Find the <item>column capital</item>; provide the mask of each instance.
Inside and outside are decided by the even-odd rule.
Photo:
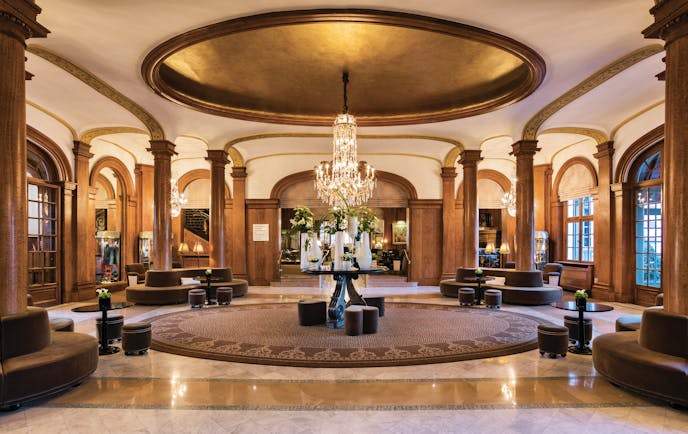
[[[511,145],[513,150],[510,154],[520,158],[522,156],[530,157],[534,156],[536,152],[540,151],[541,148],[537,148],[537,140],[520,140]]]
[[[616,195],[614,196],[619,196],[623,195],[624,192],[628,192],[632,189],[632,185],[630,183],[626,182],[618,182],[620,183],[615,183],[610,185],[610,187],[611,191]]]
[[[668,43],[679,37],[688,35],[688,1],[684,0],[655,0],[655,5],[650,10],[656,21],[642,32],[645,38],[656,38],[665,40]]]
[[[95,155],[90,152],[91,145],[81,141],[73,141],[74,145],[73,150],[75,157],[82,157],[88,159],[92,158]]]
[[[455,167],[442,167],[441,170],[441,177],[446,180],[449,179],[455,179],[457,175]]]
[[[233,179],[239,179],[246,178],[247,174],[246,167],[233,167],[232,170],[231,175]]]
[[[460,155],[459,161],[458,161],[461,165],[465,167],[471,165],[475,165],[484,158],[481,157],[481,150],[464,150]]]
[[[5,33],[24,43],[26,39],[34,37],[46,37],[49,32],[49,30],[41,25],[37,22],[37,15],[41,13],[41,8],[32,0],[4,0],[0,2],[0,33]]]
[[[608,158],[612,158],[615,150],[613,141],[607,141],[597,145],[597,153],[592,155],[597,159]]]
[[[226,166],[229,162],[228,155],[226,151],[222,150],[208,150],[206,160],[212,163],[210,164],[217,165]]]
[[[145,150],[152,153],[155,158],[162,157],[171,157],[177,154],[175,150],[175,144],[167,140],[150,140],[150,147]]]

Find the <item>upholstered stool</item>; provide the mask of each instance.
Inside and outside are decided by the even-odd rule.
[[[568,328],[569,332],[569,340],[574,341],[578,341],[579,334],[578,325],[578,315],[565,315],[564,320],[564,326]],[[584,324],[584,332],[585,344],[589,343],[592,338],[592,328],[593,330],[592,321],[590,318],[584,318],[583,322]]]
[[[204,306],[206,299],[206,293],[204,289],[193,289],[188,291],[188,301],[192,308],[201,308]]]
[[[124,321],[124,317],[121,315],[109,315],[107,319],[106,326],[106,336],[108,344],[112,344],[117,341],[121,341],[122,337],[122,328]],[[101,328],[102,318],[96,318],[96,326],[98,341],[101,341]]]
[[[640,329],[641,323],[642,315],[625,315],[616,319],[615,326],[616,332],[631,331],[635,331]]]
[[[218,287],[216,291],[217,301],[218,305],[230,305],[233,293],[233,289],[230,287]]]
[[[52,331],[61,332],[74,332],[74,321],[69,318],[52,318],[49,320],[49,324]]]
[[[378,308],[379,313],[379,317],[384,317],[385,311],[385,299],[384,295],[379,297],[364,297],[367,306],[373,306]]]
[[[346,308],[344,313],[345,331],[347,335],[354,336],[361,335],[363,332],[363,306],[353,305]]]
[[[297,304],[299,324],[303,326],[309,326],[323,324],[326,322],[326,302],[321,300],[299,300],[298,304]]]
[[[146,322],[137,322],[124,325],[123,327],[122,348],[126,356],[136,353],[142,355],[150,348],[152,340],[151,329],[151,324]]]
[[[379,317],[379,311],[377,307],[373,306],[363,306],[362,327],[362,332],[365,334],[370,334],[377,333],[378,329]]]
[[[502,291],[494,289],[487,289],[484,294],[485,303],[486,307],[491,308],[500,308],[502,301]]]
[[[472,288],[462,287],[464,288],[459,288],[458,293],[459,303],[461,306],[468,305],[473,305],[475,302],[475,290]]]
[[[558,354],[565,358],[567,352],[569,331],[567,327],[561,326],[540,324],[538,327],[538,347],[541,355],[548,353],[551,358],[556,358],[557,353]]]

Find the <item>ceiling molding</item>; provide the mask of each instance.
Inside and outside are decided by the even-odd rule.
[[[92,140],[98,137],[106,135],[119,134],[129,133],[132,134],[140,134],[150,136],[148,132],[139,128],[129,127],[101,127],[88,130],[84,132],[79,136],[79,140],[85,143],[90,144]]]
[[[228,146],[230,147],[226,147],[226,151],[232,163],[233,168],[234,167],[246,167],[246,164],[242,155],[237,149],[232,146]]]
[[[358,155],[379,156],[398,156],[420,158],[429,159],[441,165],[443,163],[440,159],[424,155],[406,153],[364,152],[359,152]],[[319,152],[287,152],[283,153],[276,153],[263,155],[246,160],[246,165],[256,160],[273,157],[296,155],[318,155],[329,156],[330,160],[332,153]]]
[[[443,167],[448,167],[452,168],[456,166],[456,163],[460,155],[463,151],[463,150],[457,147],[453,147],[447,154],[444,159]]]
[[[538,133],[538,137],[545,134],[553,134],[557,133],[566,134],[571,134],[584,135],[589,137],[596,141],[597,144],[601,144],[605,142],[609,141],[609,137],[602,131],[597,129],[578,127],[559,127],[557,128],[551,128],[542,131]]]
[[[100,140],[106,143],[108,143],[120,149],[124,152],[130,155],[134,161],[134,164],[138,164],[138,159],[135,154],[125,147],[113,141],[106,139],[100,138]]]
[[[570,144],[560,148],[552,155],[549,161],[549,164],[553,164],[554,160],[555,157],[560,153],[569,148],[579,144],[587,141],[587,139],[583,139]]]
[[[26,104],[37,109],[52,118],[57,121],[68,129],[72,135],[73,140],[78,140],[78,134],[75,128],[71,126],[68,122],[56,114],[41,106],[27,99]]]
[[[522,140],[536,140],[539,129],[547,119],[569,104],[628,68],[664,50],[662,44],[653,44],[636,50],[618,59],[594,73],[543,108],[528,121],[523,131],[522,136]]]
[[[38,45],[27,45],[26,51],[40,57],[64,70],[109,99],[118,104],[137,118],[145,125],[149,132],[152,140],[165,140],[164,132],[158,121],[148,112],[142,107],[87,70],[73,63],[69,60]]]
[[[612,129],[610,136],[611,140],[614,140],[617,132],[625,125],[643,114],[655,108],[656,107],[665,103],[665,99],[664,99],[652,104],[636,113],[630,116],[621,122]]]

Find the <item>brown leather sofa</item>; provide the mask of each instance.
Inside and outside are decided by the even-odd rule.
[[[503,303],[525,305],[542,305],[560,301],[562,296],[562,289],[558,286],[543,283],[542,271],[524,271],[494,268],[485,268],[483,274],[487,276],[504,277],[504,284],[489,281],[480,285],[484,289],[497,289],[502,291]],[[478,283],[465,280],[467,278],[475,278],[475,269],[459,267],[457,271],[456,278],[440,281],[440,290],[441,294],[448,297],[458,297],[458,289],[462,287],[476,287]]]
[[[182,268],[169,270],[152,270],[146,271],[145,283],[126,287],[126,297],[128,301],[139,304],[154,305],[160,305],[186,303],[188,299],[188,290],[206,287],[204,275],[206,268]],[[211,286],[216,288],[221,286],[233,288],[233,297],[240,297],[245,295],[248,289],[248,281],[240,279],[234,279],[230,268],[211,268],[213,272]],[[181,285],[181,278],[200,278],[201,284]]]
[[[658,308],[653,308],[643,311],[642,326],[639,331],[610,333],[599,336],[593,341],[593,365],[600,374],[611,382],[639,393],[673,403],[688,406],[688,316],[674,314]]]
[[[558,276],[560,277],[563,270],[563,265],[558,263],[546,263],[543,268],[543,279],[545,283],[550,283],[549,279],[551,275],[552,276]]]
[[[79,383],[89,376],[98,366],[98,343],[93,336],[77,333],[51,332],[46,310],[38,307],[28,307],[26,312],[0,317],[0,408],[11,408],[31,400],[58,392]]]

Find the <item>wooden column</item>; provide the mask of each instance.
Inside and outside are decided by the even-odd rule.
[[[477,164],[481,159],[481,150],[464,150],[461,154],[459,162],[463,167],[463,208],[464,212],[463,219],[464,228],[463,247],[463,263],[464,267],[477,267],[478,263],[478,236],[479,232],[478,219],[479,214],[477,196]]]
[[[442,228],[441,224],[443,216],[443,201],[428,199],[412,199],[408,201],[409,211],[409,235],[408,250],[411,261],[409,268],[408,281],[414,281],[422,285],[438,285],[442,272],[441,264],[437,259],[442,253]]]
[[[593,292],[596,298],[604,298],[614,302],[615,296],[612,284],[613,255],[603,253],[612,251],[612,238],[613,228],[612,224],[614,200],[610,189],[613,173],[613,160],[614,148],[612,140],[597,145],[598,152],[593,156],[598,159],[598,190],[596,206],[594,210],[594,249],[595,253],[594,262],[594,277]]]
[[[516,185],[516,256],[516,269],[525,271],[534,269],[534,185],[533,156],[538,150],[537,141],[527,140],[521,140],[512,145],[513,150],[512,155],[516,156],[516,174],[517,178]]]
[[[610,255],[612,259],[612,287],[614,291],[614,301],[628,303],[637,302],[634,291],[634,283],[635,275],[633,270],[634,258],[622,252],[634,252],[633,211],[633,187],[628,183],[615,183],[610,186],[614,202],[613,209],[613,222],[612,247],[607,251],[619,253]]]
[[[0,3],[0,76],[0,148],[3,154],[0,160],[0,172],[3,178],[0,184],[0,237],[3,243],[3,252],[0,256],[0,316],[26,311],[26,299],[28,280],[28,268],[27,259],[28,243],[26,206],[27,202],[26,171],[27,153],[26,149],[25,42],[29,37],[45,37],[49,31],[36,22],[36,17],[42,10],[31,1],[7,0]]]
[[[655,17],[655,23],[643,31],[646,38],[660,38],[666,41],[666,84],[665,141],[663,151],[663,237],[662,286],[664,293],[664,307],[667,311],[684,315],[688,314],[688,238],[688,233],[685,229],[685,225],[688,220],[688,177],[685,173],[688,162],[688,85],[688,8],[688,0],[665,0],[657,3],[649,12]]]
[[[239,278],[246,279],[248,275],[247,264],[247,234],[246,211],[246,167],[233,167],[231,175],[233,179],[233,196],[232,205],[233,209],[232,228],[233,261],[232,266],[233,274]]]
[[[95,296],[95,255],[96,244],[95,239],[95,195],[90,194],[98,189],[90,187],[90,177],[89,162],[93,155],[90,151],[90,145],[76,140],[73,149],[74,157],[74,178],[77,185],[76,194],[72,201],[73,206],[72,213],[75,252],[73,261],[75,285],[72,289],[72,301],[77,301]]]
[[[214,267],[225,267],[225,223],[224,219],[225,213],[225,168],[228,162],[227,153],[223,150],[207,150],[207,159],[211,164],[211,173],[210,228],[210,265]]]
[[[135,183],[137,203],[137,219],[136,228],[137,232],[148,231],[153,231],[154,201],[154,167],[150,165],[140,164],[135,164]]]
[[[442,279],[448,279],[456,276],[456,270],[459,264],[456,259],[456,252],[459,247],[457,234],[459,226],[456,217],[455,180],[457,175],[455,167],[443,167],[441,172],[442,180],[442,229],[443,233],[442,246]]]
[[[61,260],[61,273],[62,303],[77,301],[72,299],[75,280],[75,270],[74,263],[75,253],[77,249],[77,244],[74,235],[74,222],[73,217],[74,203],[74,199],[77,183],[66,181],[62,183],[62,194],[63,192],[61,215],[62,228],[60,236],[62,245],[61,246],[62,255]]]
[[[170,270],[172,267],[172,254],[171,250],[172,244],[171,215],[170,197],[171,193],[171,157],[176,154],[174,144],[166,140],[157,140],[155,141],[150,141],[151,147],[146,149],[154,155],[154,177],[155,181],[154,194],[153,252],[152,259],[153,263],[151,268],[157,270]]]
[[[553,170],[551,164],[534,165],[534,193],[535,229],[547,231],[550,225],[550,197],[552,185],[552,178]]]

